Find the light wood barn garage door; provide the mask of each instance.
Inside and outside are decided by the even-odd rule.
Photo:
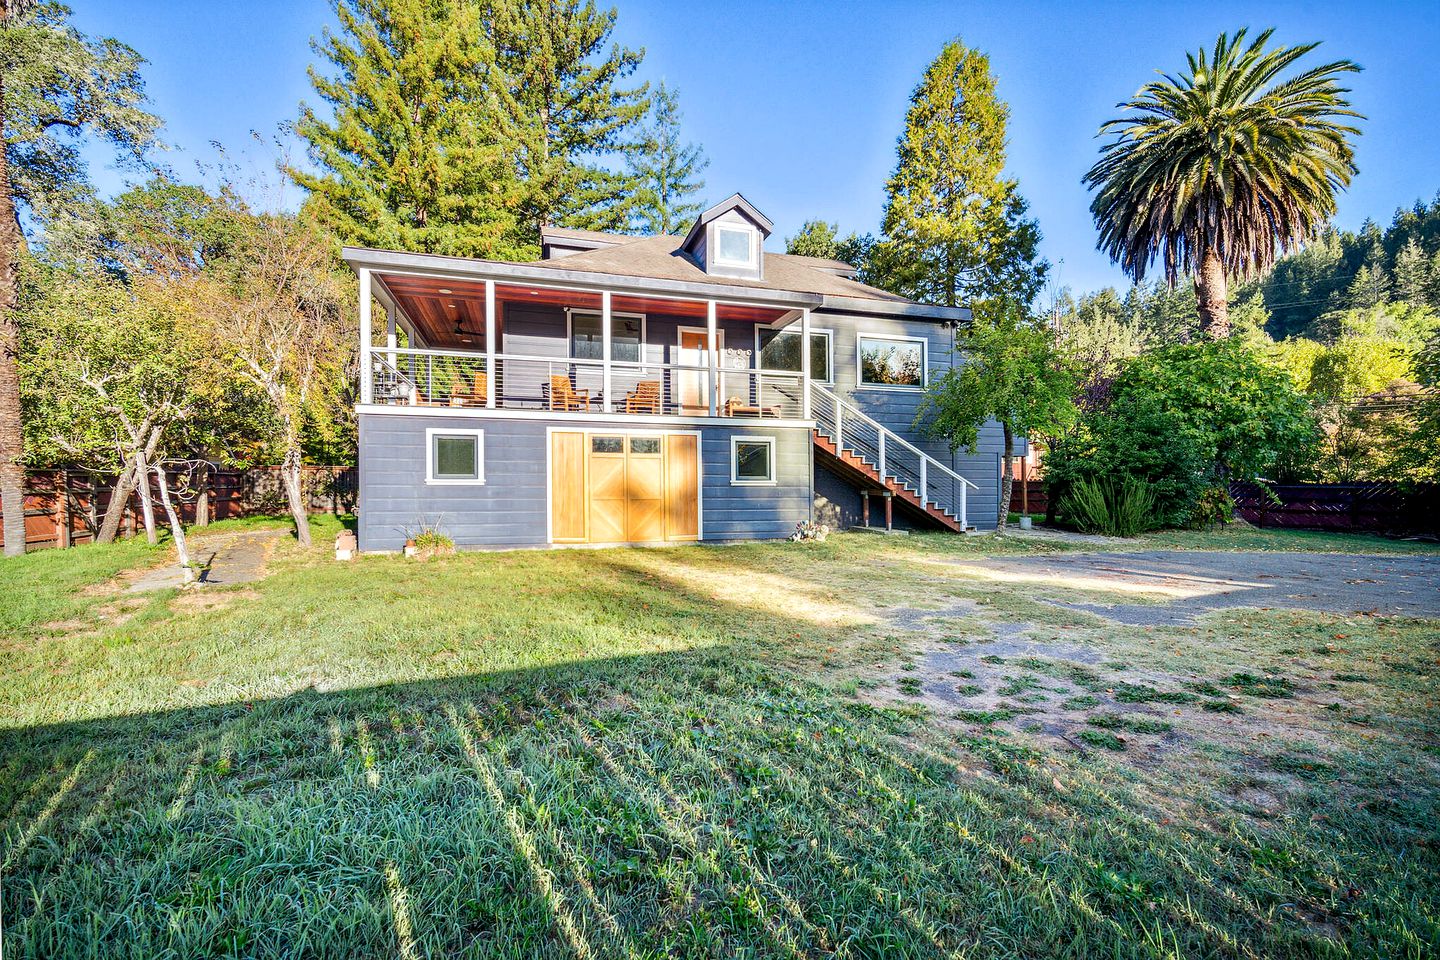
[[[551,435],[551,537],[557,543],[612,543],[698,540],[700,520],[698,435],[690,434],[628,434],[591,431],[554,431]]]

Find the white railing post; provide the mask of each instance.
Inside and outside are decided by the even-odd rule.
[[[960,485],[960,494],[959,515],[960,525],[963,531],[968,527],[967,514],[967,484],[963,482]]]
[[[360,397],[362,405],[373,403],[373,373],[371,351],[372,304],[371,271],[367,268],[360,268],[358,272],[359,288],[360,381]]]
[[[496,379],[497,375],[496,364],[496,326],[494,281],[486,279],[485,284],[485,332],[486,354],[485,364],[486,372],[486,391],[485,404],[487,408],[494,408],[496,404]]]
[[[802,419],[812,419],[811,379],[810,318],[810,312],[808,308],[803,308],[801,315],[801,339]]]
[[[922,453],[920,457],[919,476],[920,486],[919,493],[922,509],[928,499],[927,493],[928,489],[928,474],[927,469],[928,457]]]
[[[832,394],[834,409],[835,432],[836,431],[835,439],[838,453],[843,444],[843,409],[844,405],[838,394]]]
[[[708,414],[711,418],[717,416],[719,386],[719,361],[717,347],[718,335],[717,306],[715,300],[708,300],[707,305],[707,349],[708,365],[707,380]]]
[[[610,291],[602,291],[601,297],[602,315],[602,410],[609,414],[613,408],[612,385],[612,328],[611,295]]]
[[[884,484],[886,477],[886,432],[883,428],[877,429],[878,443],[878,469],[880,480]]]

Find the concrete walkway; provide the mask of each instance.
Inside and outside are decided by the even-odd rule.
[[[288,528],[274,528],[213,535],[198,534],[190,539],[189,546],[193,562],[208,567],[199,581],[200,585],[226,585],[253,582],[264,577],[266,563],[280,539],[292,535]],[[173,559],[165,565],[144,572],[131,583],[126,592],[140,592],[183,587],[183,574]]]

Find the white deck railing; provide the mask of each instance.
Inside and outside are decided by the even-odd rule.
[[[470,407],[670,416],[715,416],[804,419],[805,401],[802,374],[789,371],[726,367],[716,368],[713,392],[709,366],[612,360],[608,378],[603,360],[515,354],[494,354],[494,370],[490,371],[487,355],[470,351],[376,347],[372,351],[372,402],[380,405]]]
[[[819,432],[829,437],[839,451],[847,451],[867,462],[882,479],[894,481],[917,495],[922,502],[935,506],[956,518],[962,528],[968,527],[967,491],[978,486],[863,412],[853,404],[823,386],[811,384],[812,412]]]

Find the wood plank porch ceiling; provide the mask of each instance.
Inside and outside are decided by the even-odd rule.
[[[380,279],[423,339],[432,347],[474,347],[482,343],[485,324],[485,290],[483,282],[399,274],[380,274]],[[543,305],[600,311],[601,293],[496,283],[497,329],[502,329],[506,307],[518,305]],[[612,308],[613,313],[638,313],[703,320],[707,314],[706,301],[613,295]],[[771,324],[790,312],[784,309],[725,303],[717,303],[718,320]]]

